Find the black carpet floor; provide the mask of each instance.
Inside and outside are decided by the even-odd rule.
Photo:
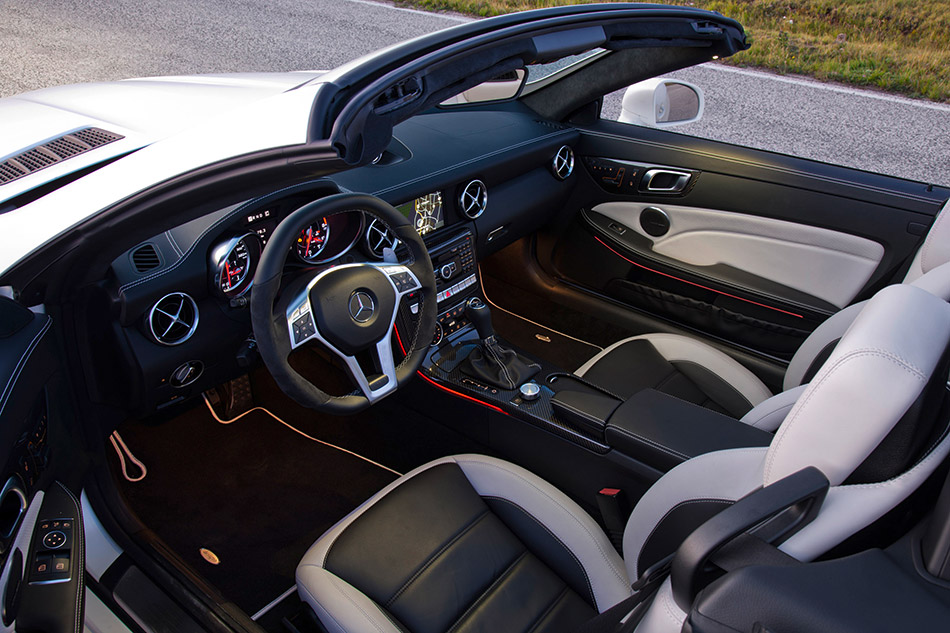
[[[118,429],[129,448],[148,468],[148,476],[140,482],[127,482],[121,475],[115,453],[108,447],[115,478],[130,509],[182,559],[250,616],[294,585],[294,571],[302,555],[323,532],[396,477],[393,473],[346,453],[306,439],[259,410],[225,426],[216,421],[200,398],[193,408],[171,420],[153,423],[129,420]],[[357,415],[344,417],[321,414],[303,407],[284,396],[266,370],[258,369],[250,375],[254,402],[308,435],[351,451],[403,473],[440,456],[471,452],[490,453],[484,446],[415,411],[397,394]],[[207,563],[198,550],[208,548],[220,558],[218,566]],[[310,371],[326,371],[315,365]]]
[[[396,478],[393,474],[351,455],[305,439],[258,410],[227,426],[216,422],[203,404],[179,417],[156,426],[130,422],[119,429],[128,447],[148,468],[147,478],[134,484],[117,477],[126,500],[137,516],[184,560],[251,616],[293,585],[296,564],[315,539],[363,501]],[[208,548],[221,559],[218,565],[209,564],[199,553],[200,548]]]

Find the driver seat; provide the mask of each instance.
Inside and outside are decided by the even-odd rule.
[[[631,595],[631,582],[643,571],[672,552],[698,525],[744,496],[811,465],[821,469],[832,485],[817,518],[780,546],[785,552],[802,560],[814,559],[889,511],[916,489],[950,453],[944,409],[950,340],[950,305],[919,288],[904,285],[887,288],[871,299],[786,418],[770,446],[716,451],[690,459],[665,474],[648,490],[629,517],[624,536],[622,560],[595,521],[575,503],[542,479],[511,463],[479,455],[454,455],[425,464],[387,486],[320,537],[305,555],[297,568],[297,591],[330,632],[431,633],[482,631],[569,632]],[[672,600],[667,579],[640,625],[638,631],[679,631],[685,615]]]

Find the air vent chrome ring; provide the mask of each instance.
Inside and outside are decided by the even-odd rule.
[[[389,248],[395,250],[399,243],[399,241],[390,227],[379,218],[373,218],[369,224],[364,235],[364,239],[366,246],[374,256],[381,260],[384,256],[384,249]]]
[[[475,219],[482,215],[487,207],[488,193],[486,185],[480,180],[472,180],[463,188],[459,197],[459,205],[463,214],[470,219]]]
[[[196,303],[187,293],[175,292],[166,295],[157,301],[149,311],[147,322],[150,334],[157,343],[168,346],[180,345],[192,337],[197,328],[199,319],[199,311]]]
[[[553,159],[551,166],[553,174],[560,180],[565,180],[573,173],[575,162],[574,152],[570,146],[564,145],[558,150]]]

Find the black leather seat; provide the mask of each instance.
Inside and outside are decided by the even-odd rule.
[[[624,532],[622,560],[594,520],[565,495],[528,471],[502,460],[476,455],[450,456],[419,467],[384,489],[318,539],[297,567],[298,591],[330,632],[437,633],[471,631],[568,632],[631,595],[630,583],[645,569],[673,551],[696,526],[744,496],[811,465],[821,469],[832,485],[816,519],[781,545],[783,551],[801,560],[812,560],[880,517],[913,492],[950,453],[950,441],[944,411],[950,340],[950,305],[923,290],[904,285],[886,288],[868,303],[789,413],[770,446],[715,451],[691,459],[668,471],[637,503]],[[637,629],[643,633],[678,632],[686,615],[673,601],[668,579]]]

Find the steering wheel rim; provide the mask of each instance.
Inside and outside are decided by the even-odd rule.
[[[278,225],[264,249],[255,274],[250,303],[252,324],[258,347],[265,364],[280,388],[301,405],[338,415],[356,414],[402,386],[421,366],[434,333],[437,314],[436,285],[432,264],[424,243],[407,218],[381,199],[368,195],[343,193],[322,198],[297,209]],[[299,230],[321,218],[352,211],[361,211],[386,223],[409,250],[409,264],[363,263],[342,265],[323,270],[310,279],[305,292],[277,298],[283,270]],[[316,338],[345,362],[358,391],[341,397],[328,394],[290,367],[288,357],[295,348]],[[395,366],[390,343],[401,298],[410,292],[419,293],[416,331],[401,341],[408,352],[400,364]],[[358,321],[349,306],[358,293],[375,300],[373,309],[391,307],[391,314],[370,314],[371,321]],[[357,353],[363,353],[371,347],[386,380],[369,380],[355,359]],[[310,330],[300,325],[308,314],[315,335],[304,336]],[[331,323],[337,324],[346,336],[323,330]],[[360,349],[362,337],[372,338],[371,343]],[[383,278],[393,287],[391,297]],[[345,319],[339,312],[340,308],[347,314]],[[349,292],[342,300],[340,292]]]

